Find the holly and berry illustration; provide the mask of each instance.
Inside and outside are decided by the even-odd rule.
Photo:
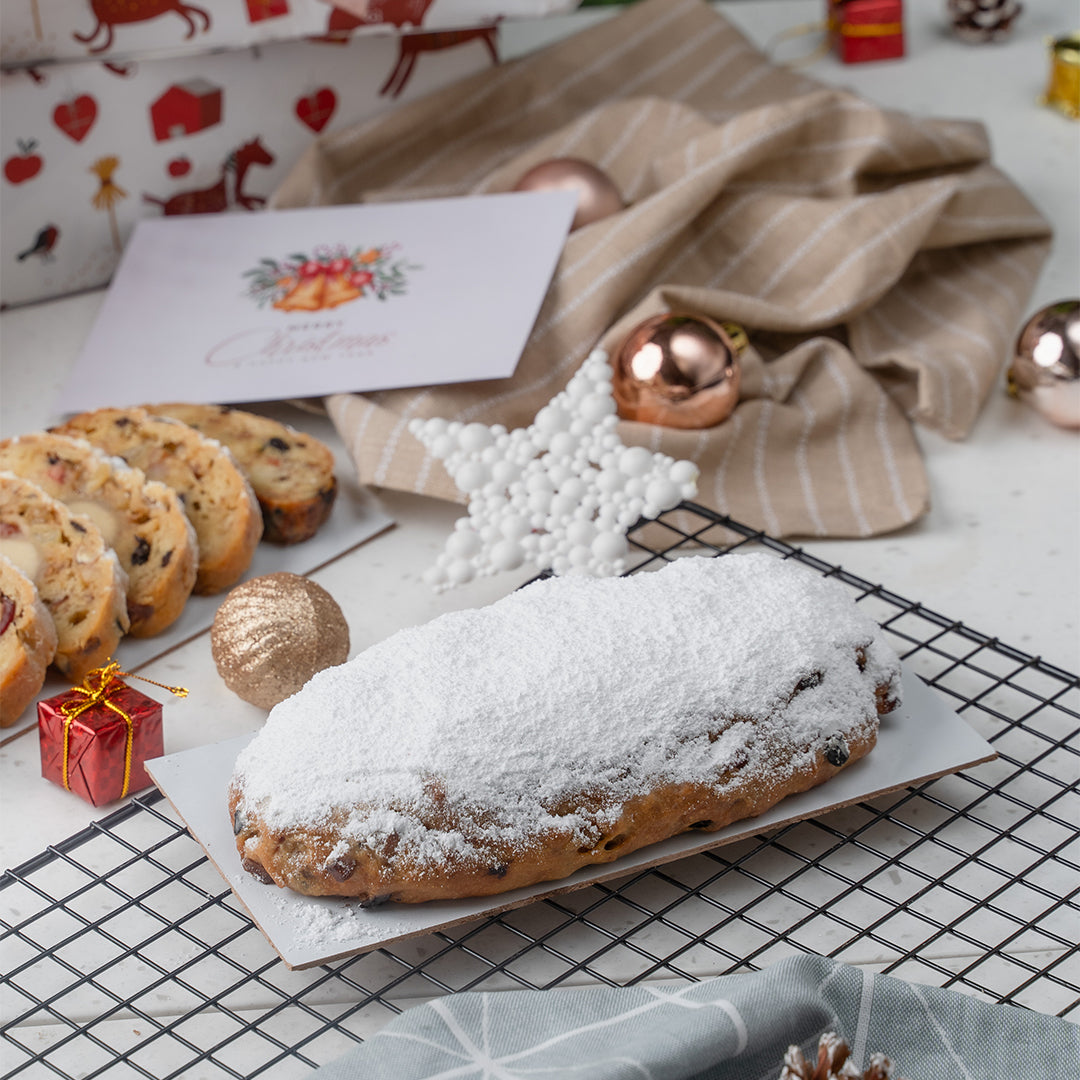
[[[269,305],[278,310],[310,312],[329,309],[370,295],[380,300],[407,293],[407,272],[421,268],[405,261],[398,253],[399,245],[392,243],[377,247],[324,246],[315,249],[314,254],[296,253],[281,261],[264,257],[256,267],[243,273],[249,279],[247,293],[261,308]]]

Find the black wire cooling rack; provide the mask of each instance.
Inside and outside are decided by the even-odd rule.
[[[633,983],[645,979],[687,980],[763,967],[800,950],[1080,1021],[1078,781],[1080,679],[701,506],[686,504],[630,534],[642,569],[677,556],[761,546],[843,581],[885,629],[908,666],[939,690],[1000,754],[994,762],[657,868],[340,962],[294,973],[282,965],[202,852],[158,794],[148,793],[0,878],[4,1076],[152,1078],[301,1077],[338,1056],[406,1007],[455,991]]]

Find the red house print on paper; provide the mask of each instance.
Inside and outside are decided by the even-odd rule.
[[[288,0],[246,0],[247,11],[249,22],[254,23],[265,20],[284,16],[290,13]]]
[[[170,87],[149,107],[155,141],[164,141],[178,136],[195,134],[221,122],[223,94],[221,88],[202,78],[194,78]]]

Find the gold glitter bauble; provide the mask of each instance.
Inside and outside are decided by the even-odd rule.
[[[212,654],[224,683],[242,699],[267,710],[298,691],[316,672],[346,661],[349,650],[348,625],[336,601],[317,583],[292,573],[278,572],[252,579],[233,589],[218,608],[211,631]]]
[[[727,418],[737,405],[741,372],[738,356],[746,344],[745,331],[731,323],[722,324],[706,317],[669,313],[647,318],[632,331],[617,354],[614,363],[613,393],[620,418],[675,428],[698,429],[715,426]]]
[[[557,158],[544,161],[530,169],[522,176],[514,187],[515,191],[571,190],[578,198],[577,208],[571,226],[571,232],[624,209],[624,202],[618,188],[605,173],[590,162],[574,158]]]

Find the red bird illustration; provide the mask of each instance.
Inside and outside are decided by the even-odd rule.
[[[17,255],[17,260],[22,261],[33,255],[40,255],[43,261],[51,261],[53,257],[52,252],[58,240],[60,233],[58,227],[52,224],[48,224],[39,231],[32,246]]]

